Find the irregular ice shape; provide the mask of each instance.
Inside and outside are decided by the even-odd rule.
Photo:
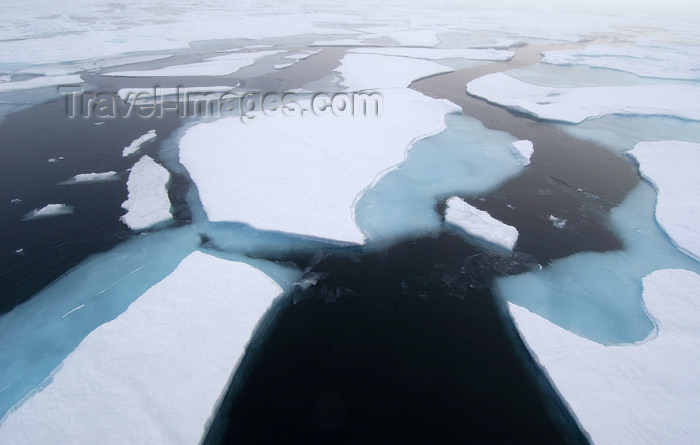
[[[162,222],[172,219],[170,211],[171,206],[166,186],[170,178],[170,173],[148,156],[143,156],[132,168],[127,182],[128,198],[121,206],[128,212],[119,219],[133,230],[142,230]]]
[[[89,182],[93,182],[106,181],[116,179],[117,172],[113,171],[108,172],[92,173],[78,174],[74,176],[71,180],[66,181],[60,184],[67,184]]]
[[[124,158],[136,152],[140,149],[143,144],[156,138],[156,130],[151,130],[146,133],[133,141],[132,141],[130,145],[124,148],[122,155]]]
[[[700,49],[690,46],[660,47],[589,45],[585,49],[545,51],[541,62],[560,65],[583,65],[629,72],[644,77],[675,79],[700,80]]]
[[[552,221],[553,226],[559,229],[563,229],[565,227],[567,220],[562,218],[559,218],[553,215],[549,215],[548,219],[551,223]]]
[[[387,28],[375,28],[375,34],[370,37],[388,37],[394,40],[403,46],[426,46],[431,47],[441,43],[436,34],[443,31],[429,29],[413,30],[394,30]]]
[[[355,209],[355,221],[369,240],[390,240],[417,236],[423,233],[440,231],[444,223],[443,217],[435,211],[435,203],[447,196],[458,194],[462,196],[477,196],[497,188],[499,184],[521,172],[523,167],[512,154],[510,145],[515,139],[507,133],[487,129],[477,120],[463,114],[446,115],[446,130],[437,135],[421,140],[412,147],[405,160],[395,169],[384,176],[358,199]]]
[[[697,230],[700,226],[700,151],[700,144],[676,141],[660,141],[638,143],[629,153],[639,162],[640,173],[657,188],[656,220],[681,251],[700,261],[700,234]]]
[[[230,380],[258,321],[282,290],[276,283],[261,271],[247,264],[219,259],[200,252],[193,252],[170,275],[144,293],[121,315],[91,332],[54,372],[48,385],[32,395],[14,411],[9,412],[0,425],[0,442],[4,444],[79,443],[123,444],[128,443],[198,443],[206,430],[206,426]]]
[[[448,101],[433,99],[409,89],[379,90],[383,97],[384,111],[381,116],[346,116],[266,117],[259,114],[253,126],[235,118],[226,118],[215,122],[198,124],[188,129],[180,141],[180,161],[187,169],[198,189],[201,201],[210,221],[235,221],[247,223],[258,229],[279,231],[361,244],[365,238],[354,221],[354,206],[359,196],[390,169],[403,161],[407,150],[419,139],[440,132],[445,128],[444,117],[446,113],[459,112],[460,108]],[[300,106],[308,108],[308,101],[299,101]]]
[[[615,445],[649,443],[659,444],[694,443],[700,435],[700,380],[696,377],[700,365],[700,330],[697,322],[700,317],[700,274],[680,269],[657,270],[643,279],[643,297],[646,310],[655,322],[655,331],[644,341],[637,344],[605,346],[580,337],[519,306],[509,303],[509,310],[522,337],[591,438],[594,443]]]
[[[522,165],[529,165],[531,162],[531,158],[534,152],[533,143],[528,140],[519,140],[511,144],[511,148],[518,158]]]
[[[492,217],[488,212],[477,209],[458,197],[452,197],[447,200],[447,205],[445,211],[445,221],[448,223],[458,227],[470,235],[501,247],[508,250],[512,250],[516,243],[518,236],[518,232],[516,228],[508,225]]]
[[[65,215],[73,213],[73,207],[65,204],[49,204],[39,209],[35,209],[24,216],[22,220],[29,220],[47,217]]]
[[[283,51],[272,50],[268,51],[233,53],[221,56],[217,56],[208,58],[203,62],[180,65],[175,65],[157,69],[149,70],[140,70],[122,71],[107,73],[105,75],[113,76],[132,77],[165,77],[188,76],[223,76],[232,74],[242,68],[253,64],[258,60],[265,57],[283,52]]]
[[[0,82],[0,93],[39,88],[50,87],[58,85],[74,85],[83,82],[80,75],[60,75],[56,76],[42,76],[22,81],[18,81]]]
[[[475,79],[467,84],[467,93],[494,103],[520,111],[542,119],[574,123],[579,123],[587,119],[609,114],[648,115],[668,115],[693,120],[700,120],[700,88],[686,85],[663,85],[563,88],[546,87],[529,84],[502,73],[494,73]]]
[[[351,91],[355,91],[384,88],[408,87],[414,80],[436,74],[454,71],[453,69],[433,62],[423,60],[373,54],[347,54],[340,60],[340,66],[334,70],[343,77],[342,85],[347,87]]]
[[[150,101],[154,97],[157,102],[163,97],[170,97],[175,96],[182,97],[186,95],[191,95],[217,93],[222,94],[232,92],[238,84],[231,86],[218,86],[196,87],[177,87],[137,88],[122,88],[118,90],[118,96],[123,100],[127,102],[132,102],[141,99]]]
[[[495,291],[508,301],[523,307],[544,317],[571,332],[599,343],[608,344],[629,343],[639,341],[647,337],[654,326],[643,308],[641,282],[643,277],[658,269],[669,268],[680,268],[690,270],[700,274],[700,263],[679,251],[659,226],[654,217],[654,208],[657,194],[648,183],[642,181],[632,190],[621,204],[610,211],[610,220],[615,233],[621,241],[623,248],[604,252],[581,252],[568,257],[554,260],[539,270],[519,275],[513,275],[495,279]]]
[[[385,48],[372,48],[352,49],[347,52],[351,53],[374,54],[436,60],[448,58],[462,58],[474,60],[484,60],[503,61],[511,59],[515,53],[510,51],[490,49],[453,49],[431,48],[416,48],[394,47],[389,47]]]

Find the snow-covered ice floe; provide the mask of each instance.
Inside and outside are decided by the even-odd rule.
[[[522,165],[529,165],[531,162],[531,158],[534,152],[534,148],[532,142],[528,140],[519,140],[511,144],[511,147],[514,153],[520,161]]]
[[[156,138],[157,137],[156,130],[150,130],[148,132],[131,142],[129,146],[125,147],[123,150],[122,156],[125,157],[137,152],[141,147],[144,144]]]
[[[445,212],[445,219],[446,223],[456,226],[471,236],[508,250],[512,250],[516,243],[518,238],[518,232],[516,228],[508,225],[492,217],[488,212],[480,210],[458,197],[452,197],[447,200]]]
[[[417,140],[438,133],[445,128],[445,114],[460,111],[459,107],[445,100],[435,100],[413,90],[400,88],[375,91],[383,96],[383,112],[381,116],[276,117],[258,116],[255,124],[247,124],[236,118],[227,118],[211,123],[202,123],[189,128],[180,140],[180,162],[185,166],[198,189],[200,198],[209,220],[214,222],[229,221],[246,223],[258,229],[278,231],[354,243],[362,243],[365,237],[354,221],[354,207],[359,196],[392,168],[403,161],[407,151]],[[300,107],[310,108],[309,102],[300,100]]]
[[[566,219],[557,217],[553,215],[549,215],[548,219],[552,224],[555,227],[559,229],[563,229],[565,226],[567,221]]]
[[[673,79],[700,80],[700,51],[699,47],[677,45],[664,47],[589,45],[585,49],[544,51],[541,62],[560,65],[584,65],[599,68],[605,68],[632,73],[642,77]]]
[[[74,85],[84,82],[79,75],[58,75],[56,76],[42,76],[33,78],[28,80],[16,81],[0,82],[0,93],[40,88],[51,87],[59,85]]]
[[[68,180],[59,184],[73,184],[91,182],[96,182],[113,180],[117,178],[117,173],[114,171],[110,171],[106,172],[101,172],[78,174]]]
[[[173,272],[134,301],[124,313],[91,332],[53,373],[46,386],[30,395],[14,410],[9,411],[0,424],[0,444],[41,444],[98,443],[104,444],[171,443],[194,444],[199,443],[259,320],[282,290],[271,278],[250,265],[216,258],[201,252],[194,252],[184,259]]]
[[[151,105],[154,101],[159,101],[163,98],[176,96],[180,97],[205,95],[218,93],[221,94],[232,92],[238,85],[236,82],[236,85],[228,86],[185,87],[168,87],[134,88],[119,88],[117,95],[124,101],[128,103],[143,101]]]
[[[692,120],[700,120],[700,87],[673,84],[665,85],[619,86],[564,88],[548,87],[530,84],[514,78],[504,73],[494,73],[476,79],[468,83],[466,88],[468,93],[486,100],[542,119],[573,123],[579,123],[587,119],[612,114],[641,115],[667,115]]]
[[[384,48],[355,48],[348,51],[350,53],[375,54],[381,55],[396,56],[434,60],[450,58],[461,58],[475,60],[502,61],[510,60],[515,53],[506,50],[486,49],[472,48],[474,49],[458,49],[424,48],[389,47]]]
[[[414,80],[433,75],[453,71],[452,68],[430,61],[403,57],[374,54],[363,54],[353,53],[345,55],[341,60],[339,67],[334,70],[343,78],[342,85],[353,91],[372,89],[408,87]]]
[[[681,250],[696,259],[700,260],[700,198],[700,144],[680,141],[661,141],[657,142],[643,142],[638,144],[628,153],[638,161],[641,175],[653,184],[657,190],[656,219],[659,224]]]
[[[700,366],[700,274],[680,269],[666,269],[653,272],[643,279],[643,297],[646,310],[654,321],[655,329],[644,341],[635,344],[606,346],[580,337],[517,305],[509,304],[510,312],[522,337],[595,444],[615,445],[648,443],[661,444],[696,443],[700,433],[700,380],[696,377]]]
[[[128,212],[120,218],[131,230],[142,230],[162,222],[172,219],[170,211],[171,204],[169,199],[166,185],[169,181],[170,177],[168,170],[158,164],[148,156],[144,156],[132,167],[127,181],[128,199],[121,205]]]
[[[23,218],[23,220],[29,220],[56,216],[72,214],[73,212],[73,207],[66,204],[49,204],[39,209],[36,209],[26,214]]]
[[[120,71],[107,73],[104,75],[130,77],[162,77],[185,76],[223,76],[232,74],[242,68],[254,64],[258,59],[283,52],[278,50],[269,50],[271,51],[247,52],[238,52],[225,55],[206,58],[205,61],[188,64],[170,66],[162,68],[150,70],[142,70]]]

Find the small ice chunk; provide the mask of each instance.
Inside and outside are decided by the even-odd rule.
[[[657,193],[657,201],[655,214],[658,224],[670,237],[679,249],[694,258],[700,260],[700,203],[700,174],[700,144],[696,143],[676,141],[640,142],[628,153],[638,161],[641,175],[655,186]]]
[[[150,130],[145,134],[136,139],[128,146],[124,148],[122,155],[124,158],[136,152],[140,149],[143,144],[156,138],[156,130]]]
[[[78,174],[69,180],[61,183],[62,184],[68,184],[89,182],[93,182],[106,181],[116,179],[117,172],[113,171],[109,171],[107,172]]]
[[[132,168],[127,182],[128,198],[121,206],[128,212],[119,219],[133,230],[140,230],[148,228],[156,224],[172,219],[170,211],[171,205],[166,186],[170,178],[170,174],[167,169],[158,164],[148,156],[143,156]]]
[[[567,220],[562,218],[555,217],[554,215],[549,215],[549,221],[552,222],[553,226],[559,229],[563,229],[565,227]]]
[[[614,445],[647,443],[660,444],[695,443],[700,434],[700,381],[697,377],[697,371],[700,367],[700,332],[697,321],[700,317],[700,274],[678,268],[653,271],[642,280],[644,305],[656,328],[645,340],[637,343],[606,346],[578,336],[519,306],[509,303],[509,310],[523,339],[551,380],[571,408],[583,427],[590,435],[593,443]]]
[[[522,165],[529,165],[531,161],[531,158],[534,152],[533,143],[528,140],[518,140],[520,141],[513,142],[511,146],[514,153],[515,153]]]
[[[23,248],[19,248],[14,251],[16,254],[21,255],[24,253],[24,249]]]
[[[273,68],[278,70],[288,68],[295,64],[293,62],[291,63],[287,63],[275,65],[274,64]]]
[[[41,218],[55,216],[65,215],[73,213],[73,207],[65,204],[49,204],[39,209],[35,209],[24,216],[22,220],[28,220]]]
[[[516,228],[508,225],[492,217],[488,212],[477,209],[458,197],[452,197],[447,200],[447,206],[445,210],[445,221],[464,230],[467,234],[504,248],[511,251],[516,244],[518,236],[518,232]]]
[[[56,163],[64,159],[64,157],[60,156],[62,157],[56,158],[51,158],[47,159],[47,162],[52,163]]]
[[[18,204],[22,202],[22,200],[18,198],[14,198],[10,200],[10,203],[14,204]]]

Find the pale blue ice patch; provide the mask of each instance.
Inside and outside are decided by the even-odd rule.
[[[588,139],[616,152],[625,152],[633,148],[638,142],[672,140],[683,141],[696,143],[700,141],[700,122],[664,116],[627,116],[613,115],[585,121],[577,125],[559,125],[563,130],[575,137],[582,139]]]
[[[437,201],[455,195],[465,197],[481,195],[496,188],[502,183],[522,171],[522,166],[513,154],[510,144],[517,139],[507,133],[487,129],[477,120],[461,114],[451,114],[446,116],[447,129],[439,134],[419,141],[409,150],[405,161],[394,170],[388,173],[362,195],[356,204],[354,220],[369,240],[390,240],[439,230],[442,225],[442,216],[436,212]]]
[[[648,183],[640,182],[620,206],[611,210],[612,227],[625,245],[622,250],[601,253],[597,252],[584,252],[554,261],[540,270],[520,275],[496,279],[496,292],[508,300],[546,318],[567,330],[589,339],[605,344],[631,343],[643,340],[653,329],[653,324],[645,312],[642,301],[642,278],[655,270],[673,268],[685,269],[700,273],[700,264],[676,249],[668,237],[658,226],[654,217],[656,193]]]

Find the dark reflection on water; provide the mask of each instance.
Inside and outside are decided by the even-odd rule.
[[[436,237],[404,242],[385,249],[362,252],[354,248],[317,255],[313,258],[291,258],[299,264],[310,263],[306,276],[317,285],[300,285],[268,315],[266,328],[254,338],[206,438],[206,444],[296,443],[586,443],[586,439],[525,350],[500,302],[485,288],[476,288],[493,276],[537,267],[526,255],[498,261],[490,255],[482,255],[459,237],[442,233]]]

